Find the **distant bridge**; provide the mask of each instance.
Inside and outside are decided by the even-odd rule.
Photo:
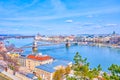
[[[49,46],[53,45],[66,44],[78,44],[78,42],[56,42],[50,41],[49,43],[45,44],[38,43],[37,46],[37,47],[42,46]],[[33,44],[31,43],[29,44],[28,44],[24,46],[20,47],[20,48],[24,49],[22,48],[29,48],[33,47]],[[49,41],[44,41],[47,42]],[[38,40],[38,42],[39,42],[39,41]]]
[[[48,46],[53,45],[57,45],[59,43],[53,43],[55,44],[51,43],[53,44],[38,44],[37,47],[42,46]],[[20,48],[30,48],[34,46],[32,45],[28,45],[30,46],[24,46]]]

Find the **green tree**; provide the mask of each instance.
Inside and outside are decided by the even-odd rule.
[[[109,76],[106,72],[103,74],[103,78],[106,80],[120,80],[120,66],[115,64],[113,64],[107,69],[109,70],[111,74]]]
[[[108,69],[111,73],[113,75],[110,75],[110,79],[120,80],[120,66],[115,64],[112,64]]]
[[[74,57],[75,64],[77,65],[86,63],[87,58],[83,59],[82,58],[79,54],[79,53],[78,51]]]
[[[100,64],[97,66],[97,70],[100,72],[102,69],[102,68]]]
[[[78,77],[76,78],[86,79],[87,77],[87,76],[89,69],[89,63],[86,63],[87,58],[83,59],[79,54],[78,51],[74,57],[75,64],[73,65],[74,75]]]
[[[66,80],[78,80],[74,77],[67,77]]]
[[[106,80],[110,80],[110,76],[105,72],[103,74],[103,78]]]
[[[89,79],[92,80],[93,78],[98,77],[101,70],[102,70],[101,65],[98,65],[97,68],[90,69],[89,67],[89,63],[86,62],[87,58],[83,59],[79,54],[78,51],[74,57],[75,64],[73,64],[72,68],[74,72],[74,74],[77,78],[85,80],[85,79]]]

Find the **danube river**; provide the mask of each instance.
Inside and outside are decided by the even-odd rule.
[[[82,46],[78,45],[76,46],[72,46],[68,48],[64,47],[66,46],[62,44],[61,45],[57,45],[45,46],[40,46],[38,49],[39,52],[43,54],[46,54],[52,56],[53,58],[66,60],[73,61],[74,56],[76,52],[79,52],[80,54],[83,58],[87,58],[87,61],[90,62],[90,66],[91,68],[96,67],[97,67],[98,64],[102,64],[101,65],[103,69],[103,71],[107,71],[107,68],[112,64],[116,64],[120,65],[120,49],[110,48],[106,47],[90,46]],[[33,42],[33,39],[10,39],[9,42],[11,43],[13,43],[17,46],[15,47],[20,47]],[[31,52],[31,48],[28,48],[24,50],[27,51],[23,54],[30,54]]]

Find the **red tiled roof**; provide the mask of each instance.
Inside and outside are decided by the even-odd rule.
[[[39,56],[32,55],[28,55],[27,58],[31,59],[38,60],[42,61],[52,59],[50,56],[43,56],[39,55]]]

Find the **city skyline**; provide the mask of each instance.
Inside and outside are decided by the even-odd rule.
[[[119,20],[120,22],[120,15],[119,17],[120,11],[120,1],[118,0],[94,0],[74,0],[76,1],[70,0],[1,0],[0,3],[0,32],[3,34],[35,34],[39,32],[41,34],[49,35],[60,34],[97,34],[104,33],[102,34],[108,33],[112,33],[114,30],[116,33],[120,33],[120,25]]]

